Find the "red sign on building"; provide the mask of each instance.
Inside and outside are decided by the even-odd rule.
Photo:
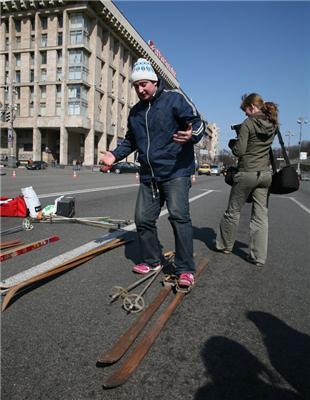
[[[172,74],[175,78],[176,76],[176,72],[172,66],[170,65],[166,59],[161,53],[159,49],[157,49],[153,41],[149,39],[148,44],[153,51],[157,56],[163,63]]]

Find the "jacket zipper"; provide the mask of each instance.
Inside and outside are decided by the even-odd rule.
[[[149,105],[148,110],[147,110],[145,115],[146,129],[148,142],[147,149],[147,161],[150,167],[152,178],[151,180],[152,194],[153,199],[155,199],[159,193],[158,188],[156,183],[155,178],[154,172],[152,166],[150,162],[149,156],[150,144],[150,136],[148,126],[148,121],[147,116],[148,118],[148,113],[151,107],[151,103],[149,103]]]
[[[145,115],[146,127],[147,137],[148,141],[147,150],[147,160],[151,170],[152,178],[153,179],[155,179],[154,172],[149,159],[150,142],[150,138],[148,126],[148,118],[147,120],[148,113],[151,107],[151,103],[149,103],[149,105],[148,110],[147,110]]]

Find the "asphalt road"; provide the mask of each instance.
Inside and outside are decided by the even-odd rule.
[[[262,270],[244,261],[247,250],[250,206],[246,205],[242,213],[235,248],[232,255],[219,254],[212,250],[218,224],[227,204],[229,189],[221,177],[200,177],[193,184],[191,192],[191,212],[193,224],[195,253],[197,262],[205,257],[209,260],[206,270],[193,290],[177,308],[139,368],[125,384],[115,389],[106,390],[102,386],[104,378],[116,369],[117,365],[103,368],[96,363],[99,354],[108,350],[115,341],[139,315],[135,314],[128,315],[121,307],[121,301],[110,304],[109,294],[113,285],[126,286],[138,278],[131,273],[132,266],[139,261],[137,241],[133,232],[133,242],[104,254],[70,271],[30,289],[15,297],[1,318],[1,373],[2,377],[1,398],[11,400],[137,400],[205,400],[263,400],[310,399],[310,271],[309,267],[310,197],[310,182],[302,182],[300,192],[285,196],[270,197],[269,249],[268,262]],[[138,185],[134,175],[101,174],[82,169],[74,179],[72,169],[49,169],[45,171],[16,170],[16,177],[11,176],[12,170],[2,169],[8,173],[1,177],[2,196],[18,196],[22,187],[33,186],[43,206],[52,204],[57,196],[69,192],[76,198],[76,217],[106,216],[132,220]],[[36,223],[33,230],[3,236],[1,240],[19,239],[27,243],[57,234],[61,237],[57,242],[4,262],[2,267],[2,280],[109,233],[107,229],[67,223],[56,224]],[[158,221],[160,239],[165,250],[173,249],[173,236],[166,213]],[[20,225],[21,218],[1,218],[1,230]],[[159,282],[154,284],[144,296],[147,305],[161,288]]]

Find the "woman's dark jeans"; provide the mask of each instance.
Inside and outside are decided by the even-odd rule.
[[[153,196],[154,191],[151,184],[141,183],[140,186],[136,204],[135,219],[141,252],[142,260],[149,265],[152,265],[162,261],[162,253],[160,244],[157,233],[156,222],[159,216],[162,206],[166,203],[169,214],[169,220],[173,229],[175,240],[175,258],[176,274],[178,275],[184,272],[195,273],[195,266],[193,258],[193,247],[192,224],[189,209],[189,190],[191,186],[191,182],[190,177],[179,177],[163,182],[156,183],[159,191],[155,199]]]

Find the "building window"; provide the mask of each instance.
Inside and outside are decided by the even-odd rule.
[[[88,72],[87,68],[80,66],[76,67],[69,67],[69,80],[82,80],[87,81],[88,73]]]
[[[34,99],[34,89],[32,86],[28,89],[30,89],[30,100],[33,101]]]
[[[16,83],[20,83],[21,81],[21,76],[20,71],[15,71],[15,79]]]
[[[84,18],[83,14],[72,14],[70,17],[70,27],[74,29],[80,28],[84,28]]]
[[[20,100],[20,91],[21,91],[20,87],[16,87],[15,89],[16,99],[19,100]]]
[[[24,143],[23,147],[23,151],[33,151],[33,147],[32,143]]]
[[[9,22],[7,18],[5,21],[4,19],[5,29],[5,33],[8,34],[9,32]]]
[[[41,98],[44,99],[46,98],[46,86],[42,86],[40,87],[41,93]]]
[[[57,99],[61,98],[61,85],[56,85],[56,97]]]
[[[62,50],[57,50],[57,64],[62,64]]]
[[[30,103],[29,108],[29,116],[32,117],[34,116],[34,107],[33,103],[34,102]]]
[[[41,60],[41,64],[47,64],[47,52],[45,51],[41,52],[40,51]]]
[[[34,70],[30,70],[30,82],[34,82]]]
[[[6,38],[5,41],[5,50],[8,50],[9,48],[10,43],[9,38]]]
[[[56,80],[61,81],[62,79],[62,68],[60,67],[58,67],[57,70]]]
[[[41,47],[47,47],[47,34],[42,34],[41,37]]]
[[[63,42],[63,36],[61,32],[59,34],[58,32],[57,39],[57,44],[58,46],[62,46]]]
[[[82,101],[69,101],[68,106],[68,114],[71,115],[86,115],[87,109],[87,103]]]
[[[114,61],[117,54],[118,54],[119,48],[119,42],[115,39],[114,38],[113,53],[113,59]]]
[[[73,50],[69,51],[69,64],[72,65],[78,64],[82,64],[82,51],[80,50]]]
[[[16,117],[20,117],[20,104],[16,104],[15,107],[15,115]]]
[[[5,54],[5,68],[8,68],[9,66],[9,55],[7,54]]]
[[[83,36],[82,31],[73,31],[71,32],[70,33],[70,44],[74,45],[75,44],[82,44],[82,42]]]
[[[46,81],[47,75],[47,70],[45,69],[41,69],[41,81]]]
[[[87,91],[85,87],[81,85],[68,85],[68,98],[71,99],[75,98],[76,99],[82,99],[87,100]]]
[[[80,102],[69,102],[68,107],[68,114],[71,115],[80,115]]]
[[[48,26],[48,22],[47,17],[41,17],[41,26],[42,30],[46,30]]]
[[[31,36],[30,48],[34,48],[35,46],[35,37],[36,36],[32,35]]]
[[[60,15],[58,17],[58,28],[63,28],[63,17],[64,16]]]
[[[56,115],[59,116],[61,115],[61,104],[62,103],[58,102],[56,104]]]
[[[32,65],[33,67],[34,63],[34,53],[30,53],[30,65]]]
[[[45,116],[46,114],[46,105],[45,103],[41,103],[40,106],[40,111],[39,116]]]
[[[15,32],[17,32],[17,33],[21,32],[21,20],[16,20],[14,21],[15,25]]]
[[[79,67],[69,67],[69,80],[81,80],[81,68]]]
[[[21,45],[21,37],[16,37],[16,49],[20,49]]]
[[[21,64],[21,56],[18,52],[16,55],[15,53],[15,59],[16,67],[19,67]]]
[[[31,26],[31,31],[34,31],[35,29],[35,18],[31,18],[30,20]]]
[[[81,64],[87,67],[88,67],[88,62],[89,58],[88,57],[83,50],[70,50],[69,53],[69,65],[81,65]]]

